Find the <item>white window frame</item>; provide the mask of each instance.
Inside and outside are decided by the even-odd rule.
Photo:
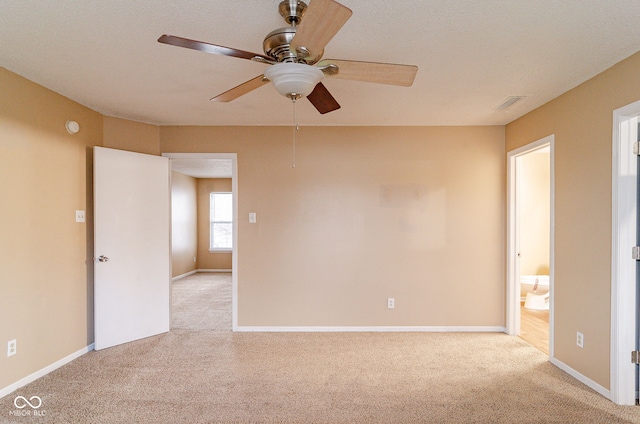
[[[233,249],[233,234],[231,240],[231,246],[225,247],[214,247],[214,224],[229,224],[233,230],[233,218],[234,214],[233,209],[234,205],[233,192],[210,192],[209,201],[210,199],[209,208],[209,252],[231,252]],[[213,202],[216,195],[227,195],[231,196],[231,204],[232,210],[230,214],[232,221],[220,221],[222,220],[214,221],[212,214],[213,209],[212,206]]]

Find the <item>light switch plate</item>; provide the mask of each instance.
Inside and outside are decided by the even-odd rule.
[[[81,222],[81,223],[85,222],[85,211],[83,210],[76,210],[76,222]]]
[[[256,213],[249,213],[249,223],[256,223]]]

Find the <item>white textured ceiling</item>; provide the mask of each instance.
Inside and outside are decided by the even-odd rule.
[[[325,58],[412,64],[420,67],[414,85],[408,88],[332,79],[323,82],[343,108],[322,116],[306,101],[298,102],[298,121],[302,125],[503,125],[565,92],[640,49],[640,0],[341,0],[354,14],[325,49]],[[262,40],[269,31],[286,25],[277,11],[279,0],[176,0],[164,2],[153,0],[88,0],[78,1],[0,0],[0,65],[106,115],[161,125],[291,125],[293,112],[290,101],[267,85],[229,103],[212,103],[208,99],[262,73],[266,65],[240,59],[204,53],[157,43],[157,38],[165,33],[250,51],[262,54]],[[528,96],[504,112],[494,109],[509,96]]]
[[[232,159],[216,159],[176,158],[171,158],[171,169],[174,171],[197,178],[232,178]]]

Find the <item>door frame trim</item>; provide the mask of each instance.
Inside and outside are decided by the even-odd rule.
[[[507,153],[507,212],[508,216],[507,223],[507,290],[506,299],[507,321],[506,330],[507,334],[515,336],[519,334],[520,324],[520,316],[519,263],[517,255],[519,247],[518,217],[517,208],[518,197],[517,184],[519,172],[517,159],[524,155],[548,146],[550,150],[550,225],[549,268],[550,285],[549,289],[550,295],[549,320],[549,357],[554,358],[554,294],[554,240],[555,226],[554,222],[555,184],[554,160],[555,150],[555,134],[543,138],[511,151]]]
[[[232,162],[232,175],[233,213],[232,240],[233,238],[232,258],[232,331],[237,331],[238,323],[238,202],[237,153],[162,153],[162,156],[172,159],[230,159]]]
[[[611,348],[610,371],[611,401],[621,405],[635,405],[635,368],[630,359],[630,352],[635,350],[635,338],[636,282],[635,261],[631,256],[631,247],[635,245],[637,204],[637,160],[632,151],[633,144],[637,139],[637,124],[640,113],[640,100],[613,111],[612,160],[612,208],[611,289]]]

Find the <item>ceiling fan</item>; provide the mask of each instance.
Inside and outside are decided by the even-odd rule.
[[[283,0],[279,5],[279,12],[289,26],[271,31],[263,41],[264,54],[260,54],[189,39],[165,34],[157,40],[162,43],[202,51],[208,53],[225,55],[272,65],[264,73],[211,99],[212,101],[229,102],[271,81],[278,92],[294,101],[305,96],[321,114],[328,113],[341,107],[329,92],[322,82],[324,76],[343,79],[402,86],[411,86],[418,70],[417,66],[332,59],[322,59],[324,48],[351,16],[352,10],[333,0],[312,0],[309,5],[299,0]]]

